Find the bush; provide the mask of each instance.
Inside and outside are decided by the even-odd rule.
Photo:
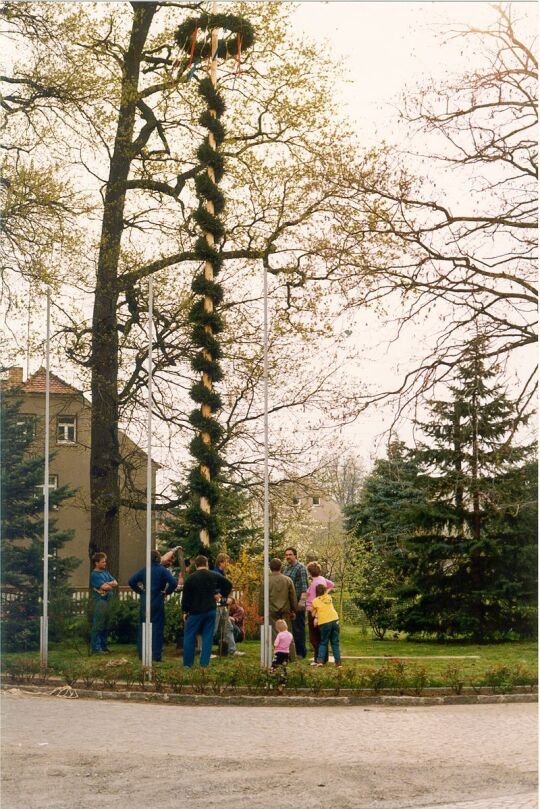
[[[173,596],[165,601],[165,617],[164,640],[165,644],[174,644],[177,648],[183,640],[184,627],[183,614],[179,599]]]
[[[460,695],[465,683],[465,677],[462,669],[459,665],[451,664],[446,669],[444,673],[444,679],[455,694]]]
[[[135,599],[128,599],[122,600],[115,598],[111,600],[108,625],[112,642],[123,644],[136,644],[139,621],[139,602]]]

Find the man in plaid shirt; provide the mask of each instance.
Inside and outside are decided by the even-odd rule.
[[[303,564],[298,561],[296,548],[288,547],[285,552],[285,558],[286,564],[282,572],[291,579],[295,588],[298,604],[296,615],[292,623],[292,632],[295,644],[297,656],[301,658],[305,658],[307,654],[306,646],[305,625],[306,594],[308,587],[308,576],[306,568]]]

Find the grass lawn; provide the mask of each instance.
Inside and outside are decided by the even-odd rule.
[[[418,666],[425,670],[433,684],[443,684],[445,671],[452,665],[458,666],[466,683],[478,683],[486,672],[498,666],[523,666],[530,674],[537,675],[537,641],[510,642],[497,644],[475,645],[460,642],[440,644],[434,641],[410,642],[404,638],[381,641],[362,636],[358,628],[350,625],[343,625],[341,635],[342,655],[360,657],[402,657],[411,658],[404,661],[406,666]],[[112,654],[108,656],[89,657],[86,647],[81,644],[77,649],[66,645],[62,647],[52,647],[49,653],[49,664],[56,669],[71,665],[75,666],[118,658],[124,658],[129,662],[135,663],[137,659],[135,647],[130,645],[110,645]],[[225,667],[252,665],[259,662],[259,641],[246,641],[237,647],[246,654],[234,660],[216,658],[211,660],[211,668],[218,671]],[[173,669],[181,666],[181,654],[172,646],[164,648],[164,661],[160,666],[165,669]],[[385,661],[380,659],[344,660],[344,667],[360,669],[374,669],[382,667]],[[24,657],[39,660],[39,652],[25,653],[4,653],[3,658],[7,665],[15,657]],[[310,658],[298,663],[296,667],[309,668]],[[478,659],[464,659],[473,655]],[[440,659],[422,659],[426,656]]]

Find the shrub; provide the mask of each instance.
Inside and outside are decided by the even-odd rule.
[[[444,680],[450,687],[455,694],[460,695],[463,689],[465,681],[465,677],[462,668],[456,664],[451,664],[446,669],[444,673]]]
[[[511,691],[515,683],[515,673],[510,666],[502,664],[491,667],[485,672],[481,682],[485,686],[490,687],[494,692],[499,692],[506,693]]]
[[[108,619],[109,632],[114,643],[126,644],[135,644],[137,641],[137,637],[139,622],[139,601],[131,598],[123,600],[115,598],[111,601]]]
[[[424,667],[419,667],[415,666],[411,668],[408,679],[411,687],[414,691],[415,695],[419,696],[429,685],[429,678],[427,669]]]
[[[167,644],[173,644],[178,647],[183,638],[184,625],[182,608],[179,600],[175,597],[171,597],[165,601],[165,615],[164,642]]]
[[[8,660],[4,660],[2,666],[3,673],[7,675],[11,682],[25,683],[30,683],[34,681],[36,677],[43,676],[44,672],[38,659],[29,657],[18,656]]]
[[[74,663],[67,663],[60,668],[58,672],[64,680],[69,687],[74,687],[82,675],[82,671],[81,666]]]

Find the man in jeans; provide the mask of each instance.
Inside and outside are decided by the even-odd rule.
[[[226,644],[227,654],[232,657],[244,656],[244,652],[237,651],[232,622],[231,622],[227,606],[220,606],[216,612],[216,621],[214,630],[214,634],[223,639]],[[227,577],[227,571],[230,559],[226,553],[219,553],[216,558],[216,564],[214,568],[214,572],[223,577]]]
[[[200,660],[200,666],[207,667],[211,658],[212,643],[216,618],[217,601],[228,596],[232,589],[232,584],[226,577],[208,569],[208,559],[202,555],[198,555],[194,561],[196,570],[186,578],[182,595],[182,607],[184,615],[184,635],[183,662],[185,667],[191,667],[194,663],[196,635],[202,634],[202,644]]]
[[[295,617],[292,623],[292,632],[298,657],[305,658],[307,654],[305,626],[306,622],[305,614],[306,606],[306,595],[308,587],[308,577],[306,567],[298,561],[296,548],[288,547],[285,552],[285,557],[286,565],[283,570],[283,574],[291,579],[293,583],[297,599],[298,604]]]

